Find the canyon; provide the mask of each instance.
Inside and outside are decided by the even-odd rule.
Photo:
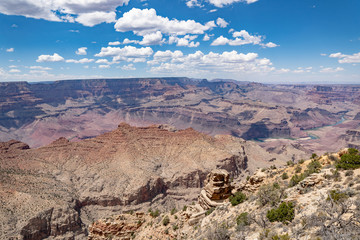
[[[73,80],[39,83],[16,82],[0,83],[0,141],[15,139],[26,143],[33,147],[43,146],[61,137],[74,141],[93,137],[115,128],[119,122],[126,122],[134,126],[147,126],[153,124],[168,124],[178,129],[184,129],[191,127],[196,130],[214,136],[218,134],[228,134],[248,140],[279,139],[277,146],[290,139],[297,140],[290,143],[303,145],[310,151],[327,151],[320,147],[335,144],[347,130],[359,128],[359,113],[360,85],[334,85],[328,86],[306,85],[268,85],[257,83],[222,80],[210,81],[185,78],[135,78],[133,79],[111,79]],[[342,127],[345,131],[338,132],[336,136],[326,137],[328,144],[316,141],[304,142],[309,135],[307,131],[333,125],[343,118],[347,119],[343,124],[333,126],[329,132]],[[347,147],[347,142],[343,141],[341,147]],[[273,144],[264,144],[270,149]]]

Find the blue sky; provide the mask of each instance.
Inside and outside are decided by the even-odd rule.
[[[198,78],[226,78],[267,83],[360,83],[360,0],[354,0],[109,0],[47,0],[45,6],[42,0],[1,0],[0,8],[0,81],[42,81],[85,78],[140,77],[184,76]]]

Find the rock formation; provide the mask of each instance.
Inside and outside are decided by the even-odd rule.
[[[229,180],[229,173],[225,170],[217,169],[212,171],[208,174],[206,179],[204,183],[205,185],[200,194],[198,201],[201,207],[205,210],[221,205],[228,201],[228,199],[231,195],[232,187]]]
[[[147,210],[149,207],[163,209],[180,206],[196,200],[208,173],[214,169],[226,169],[229,175],[216,174],[209,178],[206,184],[214,188],[206,188],[212,199],[222,198],[229,195],[230,187],[228,181],[230,176],[235,179],[245,176],[245,171],[252,172],[258,167],[269,166],[269,159],[276,158],[271,164],[285,163],[286,157],[268,153],[256,144],[229,136],[220,136],[212,137],[198,132],[192,129],[179,130],[169,127],[154,125],[147,127],[134,127],[123,123],[115,130],[96,137],[72,143],[63,137],[44,147],[31,149],[24,143],[11,141],[0,144],[0,220],[5,224],[1,226],[0,239],[9,239],[15,236],[20,236],[32,239],[39,239],[51,237],[72,237],[85,235],[86,226],[94,221],[121,211],[140,210]],[[221,177],[225,182],[218,183]]]

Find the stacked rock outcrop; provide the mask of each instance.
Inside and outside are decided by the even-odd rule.
[[[207,176],[205,182],[205,186],[202,190],[199,196],[198,201],[201,207],[205,210],[221,205],[227,202],[233,188],[230,183],[229,178],[229,173],[225,170],[221,169],[217,169],[210,172]]]

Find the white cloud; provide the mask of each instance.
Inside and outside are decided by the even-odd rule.
[[[10,49],[6,49],[6,52],[14,52],[14,48],[8,48]]]
[[[11,65],[7,67],[11,68],[17,68],[19,66],[13,65]]]
[[[95,60],[93,59],[84,58],[79,60],[72,59],[66,60],[66,63],[81,63],[81,64],[93,62]]]
[[[106,59],[100,59],[98,60],[94,63],[103,64],[111,64],[111,62],[110,62]]]
[[[249,4],[259,1],[257,0],[206,0],[211,4],[212,4],[217,7],[221,8],[227,5],[230,5],[237,2],[247,2],[245,3]]]
[[[121,32],[125,32],[132,31],[134,34],[142,36],[159,31],[164,34],[173,35],[200,34],[202,34],[206,31],[216,26],[213,20],[203,25],[193,20],[178,20],[176,19],[170,20],[166,17],[158,16],[155,9],[140,9],[134,8],[124,14],[122,17],[118,19],[115,25],[115,30]]]
[[[146,58],[152,55],[153,51],[150,47],[146,47],[138,48],[131,46],[125,46],[124,48],[116,47],[111,47],[101,48],[101,52],[95,55],[97,57],[113,57],[113,61],[119,61],[138,62],[142,62],[146,61]]]
[[[87,50],[86,52],[87,48],[88,47],[80,47],[82,48],[78,48],[78,50],[76,52],[77,55],[87,55]]]
[[[196,7],[203,7],[203,6],[200,2],[199,0],[187,0],[186,4],[189,8]]]
[[[272,48],[280,46],[272,42],[269,42],[265,44],[261,44],[263,47]]]
[[[229,23],[224,20],[224,19],[219,17],[216,21],[216,24],[222,28],[226,28],[227,27]]]
[[[136,40],[130,40],[127,38],[126,37],[123,41],[123,44],[129,44],[133,43],[137,44],[140,42]]]
[[[79,33],[81,31],[77,30],[69,30],[69,32]]]
[[[262,40],[262,37],[260,36],[256,36],[250,35],[247,31],[243,30],[239,31],[241,32],[233,32],[233,35],[234,39],[229,39],[225,37],[221,36],[214,40],[211,45],[213,46],[224,45],[229,44],[227,45],[236,46],[248,44],[252,44],[257,45],[255,44],[260,44]]]
[[[35,70],[39,70],[43,71],[52,70],[52,68],[40,66],[30,66],[29,69]]]
[[[129,71],[133,71],[137,69],[133,66],[135,65],[131,63],[131,64],[126,65],[117,67],[120,68],[123,70]]]
[[[272,42],[266,43],[267,44],[263,43],[262,44],[263,38],[262,36],[250,35],[246,30],[242,30],[240,31],[232,31],[232,33],[233,39],[230,39],[223,36],[222,35],[216,39],[210,44],[213,46],[226,45],[235,46],[239,46],[248,44],[259,45],[263,47],[266,47],[271,48],[280,46]]]
[[[58,21],[69,22],[76,21],[86,26],[92,26],[102,22],[115,22],[115,12],[117,7],[127,5],[130,0],[16,0],[18,1],[10,0],[0,0],[0,13],[8,15],[18,15],[38,19],[44,19],[50,21]]]
[[[209,41],[210,40],[210,36],[207,34],[205,34],[203,38],[203,41]]]
[[[207,55],[200,51],[196,51],[195,53],[186,55],[179,51],[172,52],[168,51],[163,52],[159,51],[154,54],[154,59],[147,63],[152,66],[150,72],[161,73],[183,74],[184,70],[189,74],[196,74],[203,73],[207,74],[227,72],[236,73],[245,73],[266,72],[273,71],[274,69],[270,60],[265,58],[259,59],[257,53],[249,53],[245,54],[235,51],[219,53],[210,52]]]
[[[99,65],[99,68],[105,69],[110,68],[110,65]]]
[[[117,22],[116,21],[116,13],[114,12],[103,12],[97,11],[95,12],[85,13],[79,14],[79,15],[76,19],[76,21],[84,25],[84,26],[88,26],[91,27],[104,22],[107,23]]]
[[[344,71],[344,68],[340,67],[334,68],[327,67],[329,68],[323,68],[319,71],[322,73],[333,73],[341,71]]]
[[[158,45],[162,43],[163,42],[162,39],[163,36],[161,32],[159,31],[157,31],[157,32],[144,35],[143,38],[143,40],[139,42],[139,44],[144,45]]]
[[[112,46],[116,46],[121,44],[121,42],[117,41],[113,42],[109,42],[108,45]]]
[[[41,55],[37,57],[39,58],[35,61],[38,62],[55,62],[64,61],[64,58],[59,55],[60,54],[55,53],[52,55]]]
[[[20,70],[16,69],[12,69],[8,72],[11,73],[17,73],[22,72]]]
[[[329,57],[334,58],[339,58],[338,62],[341,63],[360,63],[360,51],[359,53],[355,53],[352,55],[346,55],[339,52],[340,53],[334,53],[329,55]]]
[[[199,36],[195,35],[186,35],[182,38],[180,38],[176,36],[170,36],[169,39],[168,43],[171,44],[176,43],[177,46],[193,47],[197,47],[201,44],[198,42],[195,43],[193,40],[194,40]]]
[[[19,26],[15,24],[12,24],[11,27],[13,28],[17,28]]]

